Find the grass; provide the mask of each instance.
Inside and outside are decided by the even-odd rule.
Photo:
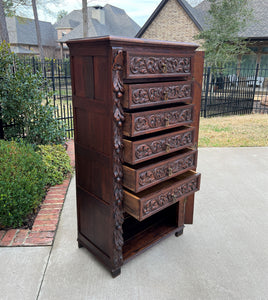
[[[200,120],[199,143],[199,147],[255,147],[268,146],[268,114],[253,114],[249,115],[244,115],[208,118],[201,118]]]

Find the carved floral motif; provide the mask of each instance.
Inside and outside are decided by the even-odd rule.
[[[192,119],[192,108],[190,107],[191,108],[178,109],[166,112],[161,112],[137,117],[134,121],[134,125],[135,131],[142,132],[140,131],[145,131],[150,129],[154,129],[173,125],[185,122],[190,122]]]
[[[123,157],[122,127],[122,123],[124,120],[124,116],[120,101],[124,93],[124,89],[122,80],[123,66],[123,51],[120,49],[113,49],[113,55],[114,59],[113,60],[112,72],[113,86],[113,99],[114,103],[113,112],[114,118],[113,122],[114,142],[113,160],[114,188],[114,194],[115,200],[113,206],[114,228],[113,236],[114,246],[114,254],[113,261],[115,266],[120,266],[123,262],[122,252],[123,240],[123,235],[122,224],[124,220],[122,207],[123,195],[122,183],[123,171],[122,167]]]
[[[169,191],[159,195],[157,197],[153,198],[150,199],[143,203],[142,212],[143,216],[149,215],[150,214],[162,207],[167,206],[178,201],[182,197],[192,192],[194,192],[198,190],[198,179],[197,177],[193,179],[192,179],[188,182],[184,183],[181,185],[169,190]]]
[[[182,74],[189,73],[191,69],[191,61],[190,57],[173,57],[139,56],[134,56],[130,58],[130,72],[133,74],[158,74],[169,73]]]
[[[191,96],[191,85],[176,85],[172,86],[160,87],[134,89],[132,92],[132,102],[136,104],[152,103],[157,102],[164,100],[170,100],[177,99],[186,98]]]
[[[156,182],[162,179],[167,178],[173,176],[186,169],[190,168],[194,166],[195,159],[195,155],[196,154],[192,153],[191,154],[186,156],[167,163],[161,166],[153,168],[149,170],[147,170],[139,174],[139,185],[141,186],[145,186],[154,182]]]
[[[137,146],[135,150],[135,155],[137,159],[141,159],[143,158],[152,156],[162,152],[167,152],[178,149],[179,148],[184,146],[191,145],[193,142],[193,132],[189,131],[165,138],[151,142],[152,143],[145,143]]]

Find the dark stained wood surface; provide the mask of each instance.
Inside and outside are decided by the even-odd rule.
[[[163,182],[158,185],[146,190],[136,194],[130,192],[124,189],[124,210],[131,215],[140,221],[141,221],[160,211],[174,203],[175,203],[182,199],[199,190],[200,186],[200,174],[196,173],[192,171],[189,171],[167,181]]]
[[[160,156],[164,156],[177,151],[190,147],[194,145],[195,127],[183,127],[170,132],[165,134],[161,134],[149,138],[145,138],[136,140],[123,139],[124,147],[124,161],[130,164],[134,165]]]
[[[125,84],[124,87],[126,91],[123,98],[122,103],[122,107],[129,109],[134,109],[146,107],[154,107],[160,105],[164,105],[183,102],[191,103],[192,99],[192,81],[171,81],[173,82],[168,82],[137,84]]]
[[[191,221],[193,210],[193,193],[199,189],[200,176],[192,172],[196,169],[197,145],[200,103],[202,57],[194,51],[198,46],[194,44],[132,39],[108,36],[99,38],[74,40],[67,42],[70,50],[74,116],[76,164],[78,233],[78,247],[84,246],[106,265],[114,278],[120,274],[122,264],[174,232],[178,236],[183,233],[184,221]],[[142,183],[149,181],[149,172],[161,172],[161,167],[166,176],[157,178],[148,184]],[[162,195],[162,202],[155,199]],[[173,200],[165,202],[164,197]],[[127,187],[123,191],[123,183]],[[137,218],[132,218],[131,213]],[[130,192],[127,188],[136,192]]]
[[[148,133],[152,133],[169,129],[174,128],[185,125],[190,125],[193,121],[193,114],[194,106],[190,104],[188,105],[182,105],[174,107],[155,110],[138,112],[134,113],[125,113],[125,121],[123,127],[123,135],[132,137],[143,135]]]
[[[186,149],[186,150],[175,154],[166,159],[162,158],[151,162],[147,164],[143,164],[139,166],[128,166],[124,165],[123,168],[124,175],[123,178],[123,186],[132,191],[136,193],[158,184],[163,181],[165,181],[194,168],[195,168],[196,164],[197,156],[197,151],[195,150]]]
[[[194,109],[194,118],[193,125],[197,130],[195,131],[194,142],[195,147],[197,150],[198,144],[199,124],[200,116],[201,96],[202,88],[203,72],[204,56],[204,52],[202,51],[197,51],[194,58],[194,62],[193,67],[194,67],[193,74],[194,79],[193,98],[193,103],[195,104]],[[187,198],[185,209],[185,224],[193,224],[194,204],[194,195],[192,195],[188,197]]]

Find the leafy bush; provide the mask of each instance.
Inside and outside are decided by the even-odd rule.
[[[72,172],[72,168],[70,164],[70,159],[65,149],[62,145],[44,145],[37,147],[39,148],[38,152],[41,154],[45,167],[47,175],[47,184],[52,186],[57,184],[61,184],[65,178],[68,173]]]
[[[47,173],[45,172],[45,168],[41,155],[35,152],[32,146],[21,143],[17,143],[13,141],[9,142],[1,140],[0,143],[0,228],[18,227],[22,226],[27,219],[27,217],[37,209],[45,193],[45,187],[47,183]]]
[[[4,41],[0,46],[0,103],[3,123],[10,125],[13,124],[16,126],[9,126],[5,129],[4,133],[7,140],[24,138],[25,142],[38,145],[43,144],[62,143],[64,139],[64,133],[63,124],[54,118],[54,108],[49,103],[49,97],[53,96],[47,90],[48,83],[43,77],[41,71],[33,75],[31,67],[26,65],[13,54],[9,52],[9,47]]]

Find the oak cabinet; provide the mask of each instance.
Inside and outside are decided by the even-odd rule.
[[[67,42],[70,49],[74,115],[76,168],[78,235],[78,244],[87,248],[108,267],[114,277],[119,275],[123,264],[152,245],[173,233],[178,236],[183,233],[184,224],[193,222],[194,194],[200,188],[200,174],[196,173],[198,132],[203,64],[203,53],[196,51],[196,45],[192,44],[131,39],[107,36],[99,38],[75,40]]]

